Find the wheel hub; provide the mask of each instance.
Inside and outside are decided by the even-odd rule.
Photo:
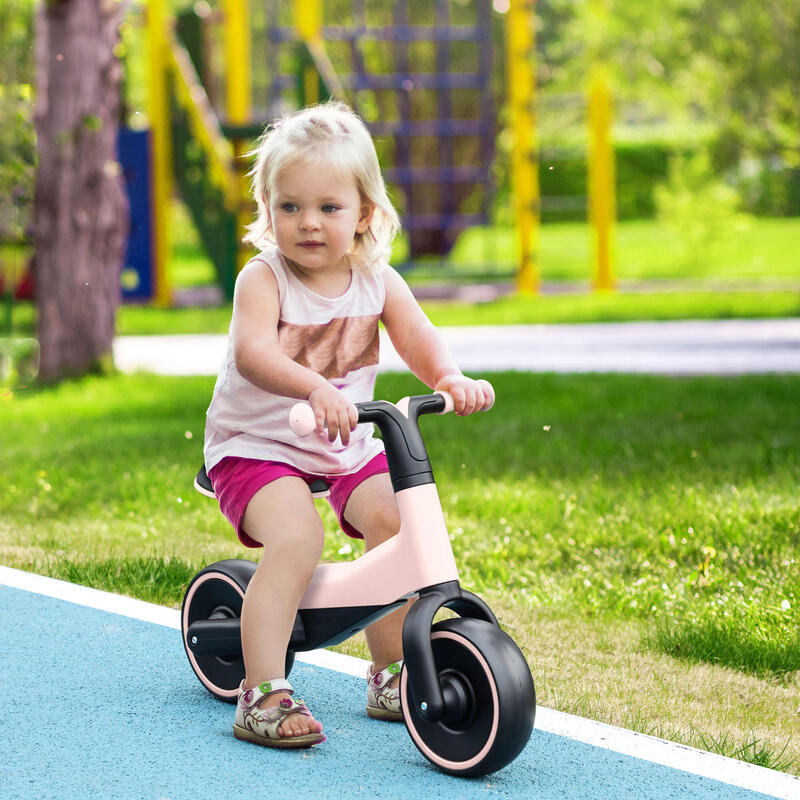
[[[470,683],[463,674],[453,669],[446,669],[439,675],[444,701],[444,714],[440,722],[452,729],[457,729],[469,727],[475,714],[475,697]]]

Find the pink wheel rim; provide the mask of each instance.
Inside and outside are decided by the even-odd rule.
[[[457,642],[471,652],[482,668],[489,682],[492,697],[493,709],[492,725],[486,742],[479,752],[472,757],[463,761],[456,761],[443,758],[434,752],[424,741],[415,727],[410,715],[404,713],[404,720],[407,728],[413,740],[422,753],[433,763],[441,768],[456,771],[468,770],[481,762],[490,751],[496,740],[499,723],[499,701],[496,683],[486,660],[474,645],[461,635],[448,631],[435,631],[431,636],[432,641],[440,638],[449,639]],[[404,710],[409,707],[410,698],[408,690],[407,671],[404,667],[401,677],[400,689],[401,693],[401,705]]]
[[[197,589],[209,580],[220,580],[228,584],[244,599],[244,591],[229,577],[219,572],[211,572],[202,576],[192,584],[184,602],[182,618],[182,634],[186,651],[191,665],[202,684],[210,691],[219,697],[232,698],[237,697],[239,688],[229,689],[223,689],[207,679],[203,671],[200,667],[186,639],[186,632],[189,626],[188,617],[188,612]]]

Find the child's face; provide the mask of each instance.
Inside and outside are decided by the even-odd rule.
[[[363,202],[354,179],[345,180],[323,164],[298,163],[287,166],[278,174],[270,201],[270,220],[276,243],[283,254],[302,268],[310,270],[337,269],[346,264],[344,257],[353,242],[356,233],[364,233],[370,224],[373,208]]]

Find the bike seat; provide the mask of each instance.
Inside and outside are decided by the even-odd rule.
[[[193,485],[196,490],[207,497],[215,498],[215,494],[212,483],[207,474],[205,465],[203,464],[194,479]],[[320,498],[327,497],[330,493],[329,487],[326,481],[322,478],[318,478],[309,484],[309,488],[314,498]]]
[[[205,465],[203,464],[194,479],[193,485],[196,490],[202,494],[215,499],[215,494],[212,483],[207,474]]]
[[[330,496],[330,489],[328,483],[322,478],[317,478],[308,485],[313,498],[324,498]]]

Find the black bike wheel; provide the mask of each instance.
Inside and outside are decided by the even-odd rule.
[[[185,592],[181,615],[182,637],[186,653],[193,670],[203,686],[216,697],[230,703],[236,702],[240,685],[245,675],[244,661],[241,652],[224,656],[196,656],[189,647],[186,633],[190,625],[199,620],[240,617],[244,594],[257,565],[253,562],[242,559],[228,559],[208,566],[195,576]],[[288,676],[294,661],[294,651],[288,650],[286,660],[286,676]]]
[[[484,620],[457,618],[434,623],[431,632],[432,648],[440,681],[454,686],[463,699],[463,710],[458,719],[430,722],[424,719],[412,698],[406,668],[401,675],[401,700],[405,722],[412,739],[422,754],[441,770],[458,776],[481,776],[499,770],[518,756],[529,740],[534,723],[536,702],[534,685],[527,662],[515,642],[499,628]]]

